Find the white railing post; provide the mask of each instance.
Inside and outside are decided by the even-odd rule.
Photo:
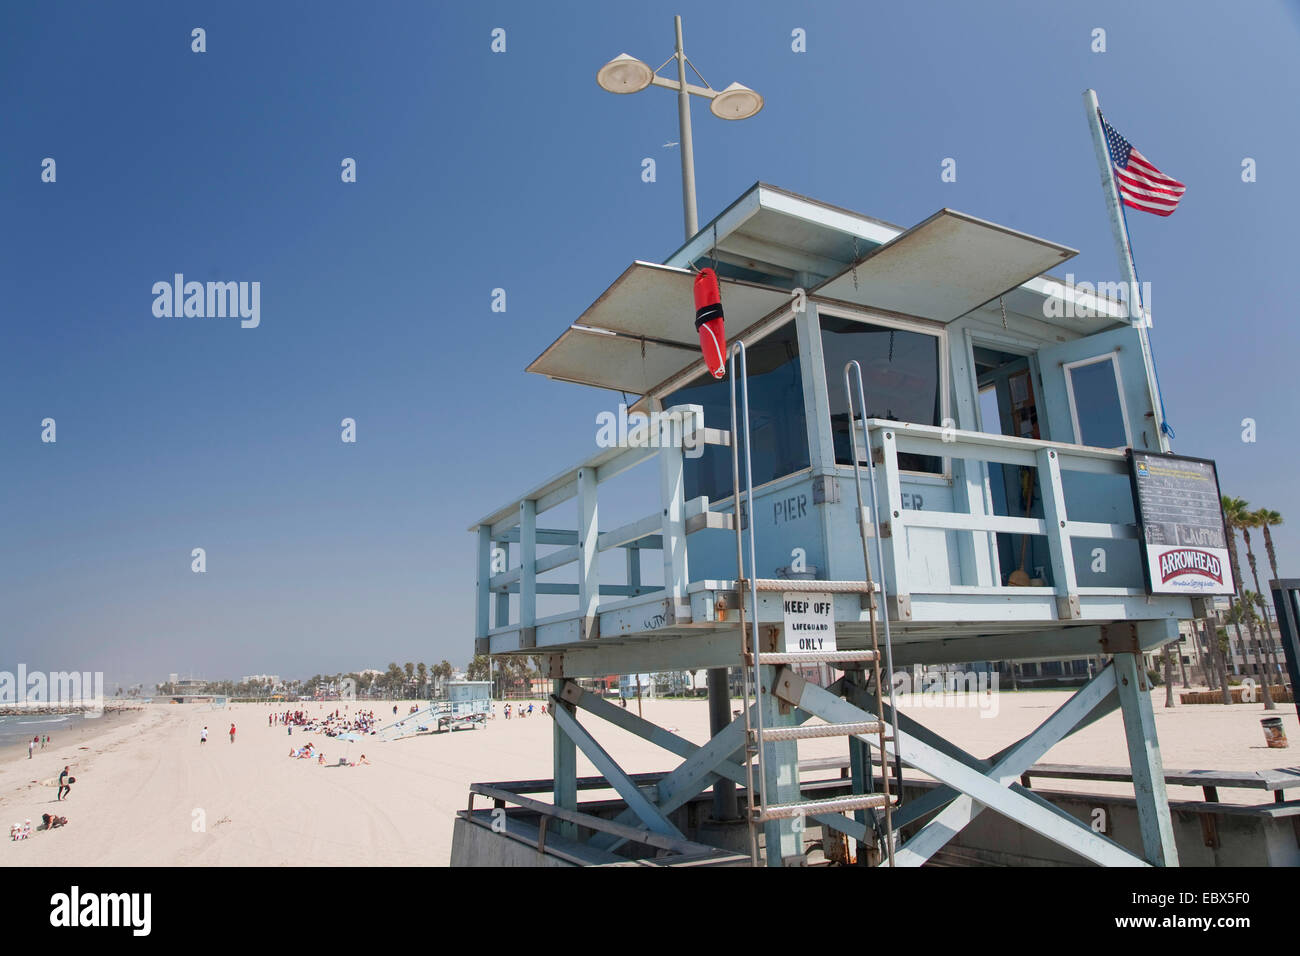
[[[1036,453],[1047,535],[1058,607],[1058,617],[1062,619],[1076,619],[1080,617],[1080,604],[1070,535],[1067,529],[1068,519],[1062,482],[1060,462],[1056,449],[1039,448]]]
[[[520,557],[521,565],[519,595],[519,622],[521,629],[520,641],[522,647],[536,647],[536,501],[524,498],[520,503]]]
[[[478,527],[478,569],[476,591],[476,651],[488,641],[490,626],[489,612],[490,608],[491,553],[492,549],[491,528],[485,524]]]
[[[578,470],[578,593],[580,637],[583,641],[599,637],[598,607],[599,603],[599,545],[597,495],[597,473],[595,467],[585,466]]]
[[[671,421],[662,418],[660,425],[659,451],[662,516],[662,547],[665,594],[671,605],[673,623],[690,622],[692,617],[689,601],[685,516],[684,451],[681,442],[673,441]],[[700,427],[703,422],[695,421],[693,413],[690,427]],[[683,439],[688,429],[684,418],[681,432]]]
[[[883,504],[885,514],[877,516],[884,537],[884,525],[888,524],[888,535],[882,543],[886,567],[881,572],[889,599],[894,605],[894,619],[906,621],[911,619],[911,613],[907,529],[903,518],[901,484],[898,464],[895,432],[892,426],[879,426],[876,430],[879,437],[881,452],[881,468],[877,474],[884,485],[883,494],[878,493],[877,501]],[[868,441],[869,454],[875,454]]]
[[[495,603],[494,627],[498,629],[507,626],[509,622],[510,594],[508,586],[505,591],[498,591],[494,593]],[[509,554],[511,544],[507,541],[495,541],[493,545],[493,554],[499,548],[503,556],[502,566],[503,570],[508,570],[510,566]]]

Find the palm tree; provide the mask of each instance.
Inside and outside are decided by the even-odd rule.
[[[383,679],[384,679],[387,689],[395,695],[402,681],[402,670],[396,662],[390,662],[388,669]]]
[[[1277,511],[1265,508],[1259,508],[1254,513],[1256,524],[1262,531],[1273,580],[1281,580],[1278,571],[1276,553],[1271,533],[1270,527],[1282,525],[1284,520],[1282,515]],[[1290,673],[1284,669],[1280,675],[1280,679],[1287,683]]]
[[[426,685],[428,678],[428,668],[425,662],[420,662],[417,666],[418,683],[422,688]]]
[[[1280,580],[1278,572],[1276,554],[1270,530],[1270,526],[1278,526],[1284,523],[1283,517],[1279,512],[1265,508],[1260,508],[1254,512],[1258,525],[1262,529],[1267,553],[1274,580]]]
[[[1281,671],[1278,665],[1272,637],[1272,632],[1258,576],[1257,562],[1251,545],[1250,528],[1262,526],[1258,511],[1247,511],[1242,516],[1242,531],[1255,588],[1254,598],[1251,602],[1253,612],[1253,605],[1258,605],[1266,611],[1261,617],[1260,627],[1265,639],[1263,644],[1267,657],[1270,670],[1270,682],[1278,676]]]
[[[479,654],[474,656],[466,668],[467,678],[472,681],[478,681],[487,680],[490,672],[490,659],[487,655]]]
[[[1252,665],[1262,685],[1262,695],[1266,711],[1277,709],[1270,692],[1270,681],[1262,672],[1264,659],[1255,633],[1253,610],[1245,610],[1245,591],[1237,557],[1235,532],[1238,527],[1244,530],[1249,519],[1248,503],[1243,499],[1222,495],[1221,503],[1228,540],[1228,547],[1234,587],[1238,598],[1235,619],[1240,642],[1240,623],[1244,618],[1250,640],[1254,646],[1254,656],[1261,666]]]
[[[1228,682],[1228,675],[1227,664],[1217,629],[1211,627],[1208,621],[1202,620],[1203,630],[1201,634],[1206,653],[1205,660],[1220,688],[1223,704],[1228,705],[1232,703],[1230,686]],[[1210,680],[1207,675],[1207,687]]]

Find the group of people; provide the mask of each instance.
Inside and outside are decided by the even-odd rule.
[[[354,714],[347,713],[346,708],[342,712],[338,709],[322,717],[308,714],[300,710],[268,715],[268,726],[273,726],[277,724],[286,726],[288,734],[292,735],[293,728],[298,726],[301,730],[320,732],[332,737],[347,732],[366,734],[374,734],[376,721],[373,711],[359,711]]]
[[[373,711],[359,711],[354,715],[345,713],[341,715],[337,709],[321,721],[317,728],[321,732],[327,736],[334,737],[342,733],[373,734],[375,730],[375,720]]]
[[[71,793],[71,784],[75,782],[75,778],[71,774],[70,764],[65,766],[57,777],[57,788],[56,800],[63,801]],[[24,840],[29,838],[32,832],[31,820],[27,819],[22,824],[14,823],[11,827],[10,835],[12,840]],[[42,824],[36,830],[48,830],[67,825],[67,818],[47,813],[42,815]]]
[[[277,724],[284,725],[303,726],[314,722],[315,718],[300,710],[290,711],[286,710],[282,713],[274,713],[268,716],[268,727]]]
[[[514,711],[514,717],[523,718],[532,715],[534,708],[534,704],[530,702],[526,707],[521,703],[515,706]],[[507,702],[504,708],[504,716],[508,721],[512,716],[512,707],[511,703]],[[546,712],[546,705],[542,703],[540,711],[543,716]]]
[[[323,751],[318,750],[313,743],[309,742],[301,748],[291,748],[288,757],[296,759],[311,759],[314,755],[317,759],[317,763],[322,766],[326,765],[326,759]],[[351,767],[371,764],[363,753],[357,762],[353,762],[344,757],[339,758],[338,765]]]
[[[208,727],[205,725],[202,729],[200,739],[200,744],[205,744],[209,735]],[[235,742],[236,734],[236,725],[232,722],[230,726],[229,733],[230,742],[233,744]]]
[[[15,823],[11,825],[10,837],[12,841],[16,841],[29,839],[33,831],[30,819],[26,819],[23,823]],[[68,821],[66,817],[44,813],[42,817],[42,823],[36,830],[50,830],[67,825]]]
[[[48,734],[42,734],[34,737],[29,744],[29,759],[33,758],[34,752],[38,747],[43,751],[48,744],[50,739]]]

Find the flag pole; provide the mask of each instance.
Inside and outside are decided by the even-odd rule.
[[[1086,89],[1083,96],[1102,184],[1121,270],[1128,287],[1128,306],[1130,319],[1137,329],[1141,348],[1151,406],[1155,416],[1155,430],[1158,447],[1161,453],[1169,453],[1171,449],[1166,430],[1162,397],[1155,375],[1154,364],[1147,329],[1150,324],[1150,312],[1142,301],[1125,218],[1113,172],[1113,166],[1103,130],[1098,99],[1094,90]]]

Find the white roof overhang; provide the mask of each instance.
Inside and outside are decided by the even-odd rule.
[[[948,323],[1018,287],[1077,254],[1075,250],[945,208],[862,257],[857,263],[813,289],[811,295]]]
[[[633,263],[559,338],[528,366],[528,371],[561,380],[641,394],[695,364],[704,370],[694,322],[693,271],[638,261]],[[728,332],[740,332],[792,302],[790,291],[724,278],[719,283]]]

